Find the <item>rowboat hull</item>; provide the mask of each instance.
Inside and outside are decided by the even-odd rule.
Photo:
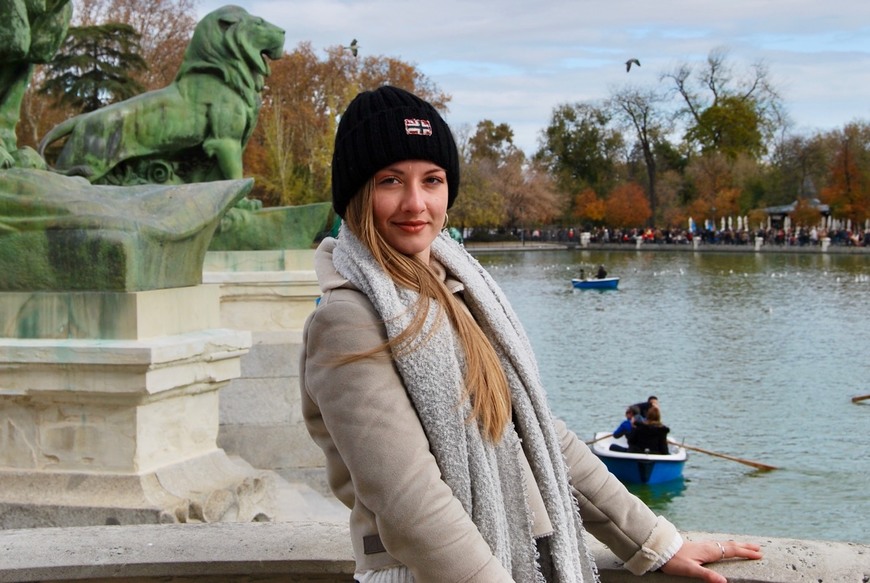
[[[620,277],[608,277],[610,278],[596,279],[578,279],[576,278],[572,279],[572,284],[575,289],[597,289],[601,290],[608,289],[617,289]]]
[[[630,484],[658,484],[682,478],[684,465],[687,458],[687,453],[685,449],[674,445],[670,446],[671,455],[659,455],[613,451],[608,448],[614,443],[627,447],[627,443],[624,438],[615,439],[611,437],[604,438],[608,433],[602,432],[596,434],[596,438],[602,438],[591,445],[591,449],[605,464],[610,472],[622,482]]]

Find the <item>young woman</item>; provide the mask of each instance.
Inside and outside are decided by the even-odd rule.
[[[662,424],[660,411],[658,407],[652,407],[648,409],[645,421],[636,424],[633,430],[627,435],[628,447],[629,452],[667,455],[669,451],[667,436],[669,432],[669,428]]]
[[[316,252],[315,267],[323,294],[318,306],[305,324],[300,374],[304,417],[310,434],[326,454],[328,479],[335,495],[351,509],[350,526],[358,582],[396,582],[565,583],[598,580],[585,538],[587,531],[601,540],[637,575],[654,569],[720,583],[726,579],[701,565],[730,557],[761,558],[756,544],[683,541],[675,527],[628,492],[565,425],[551,416],[528,339],[505,297],[488,273],[458,244],[442,232],[459,187],[459,156],[448,126],[430,104],[405,91],[389,86],[358,95],[339,121],[333,160],[333,205],[344,221],[338,237],[325,239]]]

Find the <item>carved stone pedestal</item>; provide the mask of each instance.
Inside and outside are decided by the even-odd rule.
[[[309,437],[301,416],[298,363],[302,328],[307,317],[314,309],[320,293],[313,267],[313,249],[299,250],[231,251],[207,252],[202,281],[219,284],[221,292],[221,326],[252,331],[253,344],[250,352],[242,358],[241,375],[221,391],[220,431],[218,442],[226,451],[240,456],[258,468],[271,469],[291,481],[304,480],[323,493],[327,489],[323,482],[324,455]]]
[[[260,507],[272,476],[230,459],[217,445],[219,418],[219,388],[240,375],[241,358],[252,344],[249,332],[220,327],[218,287],[204,285],[138,292],[0,292],[0,528],[203,521],[245,521],[263,518]]]

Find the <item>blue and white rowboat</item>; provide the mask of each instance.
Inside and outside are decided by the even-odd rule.
[[[582,279],[574,278],[571,280],[574,288],[579,289],[598,289],[602,290],[607,289],[617,289],[620,277],[606,277],[608,278],[594,279]]]
[[[590,445],[592,450],[605,464],[610,472],[624,483],[635,484],[656,484],[678,479],[682,477],[683,468],[687,458],[687,453],[686,449],[673,444],[669,445],[670,455],[634,453],[615,451],[609,449],[611,444],[615,443],[624,447],[628,445],[624,437],[615,439],[606,432],[599,432],[594,436],[598,440]]]

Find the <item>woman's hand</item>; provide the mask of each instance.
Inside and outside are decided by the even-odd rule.
[[[670,575],[690,577],[699,579],[709,583],[727,583],[727,578],[703,566],[705,564],[717,562],[726,559],[738,558],[751,559],[762,559],[759,545],[751,543],[703,541],[685,541],[679,551],[667,562],[661,567],[661,571]]]

